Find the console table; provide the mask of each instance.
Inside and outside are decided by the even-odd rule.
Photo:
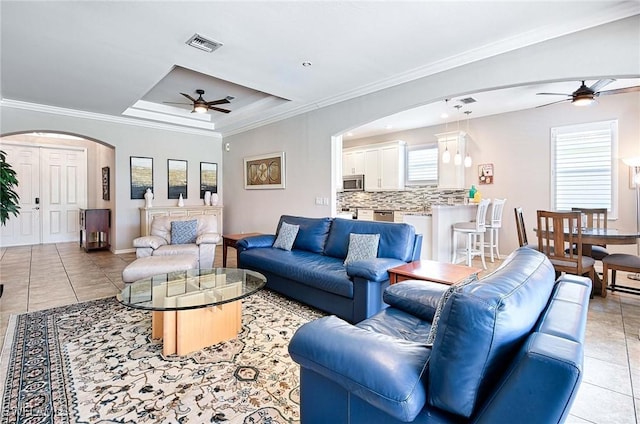
[[[140,208],[140,236],[145,236],[150,235],[151,222],[155,216],[192,216],[196,217],[200,215],[215,215],[217,218],[217,231],[221,236],[223,233],[223,206],[203,206],[186,206],[182,207],[172,206],[154,206],[150,208]]]
[[[79,209],[80,244],[87,252],[93,250],[110,249],[110,209]]]

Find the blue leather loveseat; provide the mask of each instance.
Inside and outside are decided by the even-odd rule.
[[[313,218],[282,215],[279,221],[275,235],[262,235],[245,238],[237,242],[239,267],[259,272],[267,276],[267,287],[282,294],[352,322],[358,322],[373,315],[387,306],[382,299],[383,292],[389,284],[388,269],[419,259],[422,235],[416,235],[413,226],[405,224],[352,220],[336,218]],[[349,246],[350,234],[380,234],[376,258],[361,260],[344,265]],[[300,226],[292,248],[289,252],[272,246],[283,223]]]
[[[553,267],[544,255],[532,249],[521,248],[510,255],[499,269],[480,280],[474,279],[450,289],[439,284],[412,280],[392,285],[385,293],[385,300],[391,306],[354,326],[334,316],[325,317],[303,325],[291,340],[288,351],[301,368],[301,420],[303,424],[324,423],[435,423],[548,424],[565,422],[581,381],[583,362],[583,347],[591,281],[585,277],[562,276],[556,281]]]

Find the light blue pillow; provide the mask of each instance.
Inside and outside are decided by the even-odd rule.
[[[188,244],[196,242],[197,232],[197,220],[191,220],[187,221],[171,221],[171,244]]]
[[[349,243],[347,255],[343,265],[347,265],[352,262],[360,260],[376,258],[378,249],[380,234],[362,234],[350,233]]]
[[[273,244],[273,248],[278,248],[284,250],[290,251],[292,248],[299,230],[299,225],[292,225],[282,221],[278,235],[276,239]]]

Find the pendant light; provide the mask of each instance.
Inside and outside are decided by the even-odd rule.
[[[464,164],[465,168],[470,168],[472,164],[472,160],[469,154],[468,150],[468,146],[466,146],[466,155],[464,160]],[[471,111],[467,111],[463,112],[467,115],[467,126],[466,133],[469,134],[469,115],[473,112]]]
[[[445,165],[449,163],[451,159],[451,155],[449,151],[448,150],[448,142],[445,138],[445,150],[443,153],[442,157],[442,161]],[[448,121],[446,121],[445,124],[445,132],[449,131],[448,130]],[[448,104],[449,99],[445,99],[445,105],[449,105]]]
[[[457,118],[458,138],[457,149],[456,153],[454,157],[454,163],[457,167],[458,166],[462,164],[462,157],[459,151],[459,143],[460,145],[459,136],[460,138],[459,131],[460,133],[459,124],[459,116],[460,108],[462,108],[462,105],[456,105],[454,106],[458,111]]]

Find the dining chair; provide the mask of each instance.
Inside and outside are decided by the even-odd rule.
[[[484,250],[486,226],[486,216],[488,207],[490,203],[490,199],[482,199],[477,208],[475,221],[467,222],[461,222],[453,224],[453,256],[452,263],[456,263],[458,254],[465,255],[467,266],[471,266],[472,257],[480,256],[483,264],[483,268],[487,269],[485,258],[485,250]],[[458,249],[458,235],[466,235],[466,240],[465,247]]]
[[[523,215],[523,211],[522,207],[514,207],[515,219],[519,244],[520,247],[526,247],[530,248],[537,249],[537,245],[529,244],[526,231],[526,227],[524,221]]]
[[[580,212],[556,212],[537,210],[537,226],[538,250],[548,257],[557,273],[566,273],[583,276],[587,273],[593,282],[595,278],[595,259],[582,255],[582,225]],[[572,250],[572,246],[577,247]]]
[[[616,271],[628,271],[640,276],[640,256],[629,254],[614,253],[607,256],[602,259],[603,265],[603,280],[601,294],[602,297],[606,297],[606,292],[607,288],[612,291],[616,291],[633,294],[640,295],[640,288],[622,285],[616,285]],[[611,270],[611,284],[608,288],[608,271]]]
[[[506,202],[506,199],[493,199],[490,218],[486,224],[486,228],[489,234],[489,242],[483,246],[488,247],[490,252],[490,257],[492,264],[494,261],[494,251],[496,257],[500,260],[499,247],[499,231],[502,225],[502,217],[504,206]]]
[[[587,208],[573,207],[571,211],[580,211],[586,218],[586,222],[581,223],[588,228],[602,229],[607,230],[607,208]],[[606,245],[592,245],[592,250],[590,256],[597,260],[602,261],[605,256],[609,255],[609,253],[606,249]]]

